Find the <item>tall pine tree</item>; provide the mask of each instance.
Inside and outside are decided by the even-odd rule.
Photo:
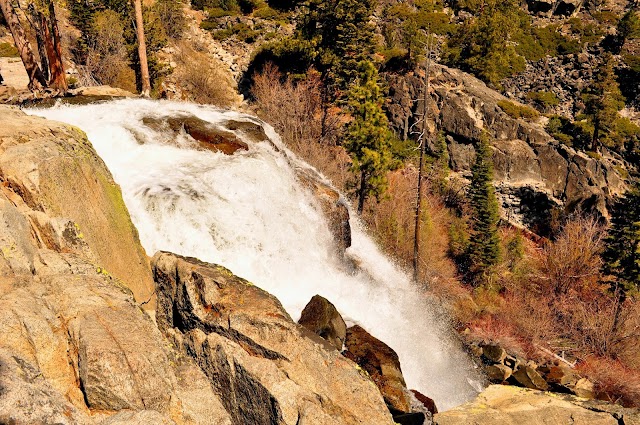
[[[302,41],[311,43],[315,54],[313,64],[321,73],[324,82],[328,89],[329,102],[339,98],[358,75],[358,64],[362,61],[367,59],[374,49],[374,28],[370,21],[375,5],[375,0],[338,0],[334,1],[318,0],[308,0],[304,5],[297,27],[296,38]]]
[[[621,93],[614,70],[615,61],[613,57],[610,53],[606,53],[596,74],[594,81],[589,87],[583,96],[585,101],[585,112],[593,126],[592,141],[591,150],[596,151],[601,143],[606,140],[608,135],[613,129],[614,122],[618,116],[618,111],[624,107],[624,98]]]
[[[498,234],[499,208],[493,184],[493,167],[492,156],[487,134],[485,132],[476,146],[476,159],[472,169],[472,177],[469,190],[470,202],[473,212],[473,222],[468,254],[470,269],[474,282],[478,283],[489,275],[492,267],[499,262],[501,255],[500,239]]]
[[[375,67],[370,61],[363,61],[358,66],[359,76],[355,84],[348,93],[346,110],[351,115],[352,119],[346,126],[344,145],[352,160],[352,170],[358,177],[358,181],[356,191],[358,199],[358,213],[362,213],[365,200],[371,196],[379,197],[387,188],[387,172],[396,168],[398,164],[394,159],[392,153],[391,139],[392,135],[389,129],[387,118],[382,108],[384,101],[384,97],[378,82],[378,75]]]
[[[640,290],[640,181],[636,181],[632,189],[617,201],[612,211],[611,224],[605,244],[605,249],[602,256],[604,261],[603,273],[614,277],[610,283],[611,289],[618,301],[614,322],[614,329],[618,322],[621,304],[625,301],[629,292]]]

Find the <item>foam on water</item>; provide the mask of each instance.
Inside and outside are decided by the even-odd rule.
[[[164,250],[223,265],[278,297],[294,320],[299,318],[301,310],[313,295],[320,294],[333,302],[348,322],[359,324],[398,352],[408,387],[416,389],[433,398],[442,411],[468,400],[475,395],[481,383],[471,364],[450,333],[446,318],[436,313],[428,298],[412,284],[407,275],[382,254],[351,213],[352,245],[347,254],[359,265],[359,271],[353,272],[334,256],[333,240],[320,208],[310,192],[296,180],[295,167],[310,168],[284,148],[271,127],[264,125],[271,141],[250,144],[250,150],[228,155],[195,149],[189,137],[182,133],[175,141],[173,135],[144,125],[143,118],[158,118],[190,114],[220,126],[228,120],[260,122],[251,116],[192,104],[131,99],[84,106],[61,106],[49,109],[31,109],[29,113],[73,124],[84,130],[122,188],[123,196],[144,247],[149,255]]]

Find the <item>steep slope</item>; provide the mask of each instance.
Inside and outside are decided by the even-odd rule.
[[[589,156],[555,140],[544,129],[542,119],[527,120],[510,116],[503,108],[511,105],[522,108],[471,75],[442,65],[435,65],[432,83],[432,103],[430,112],[446,138],[451,169],[461,178],[468,178],[475,158],[475,145],[485,131],[492,138],[496,189],[501,202],[504,218],[516,224],[543,230],[555,209],[592,211],[608,218],[607,208],[613,197],[622,194],[626,188],[625,178],[620,173],[627,166],[617,155],[604,149],[600,157]],[[421,107],[417,101],[422,90],[422,78],[417,74],[399,75],[388,74],[388,78],[392,100],[389,109],[392,125],[398,134],[408,134],[416,118],[416,110]]]

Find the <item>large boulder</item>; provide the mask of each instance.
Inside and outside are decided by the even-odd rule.
[[[134,298],[131,287],[149,299],[142,283],[152,280],[142,261],[144,254],[135,237],[135,231],[124,208],[118,187],[81,132],[71,127],[28,117],[17,110],[0,107],[0,259],[0,388],[0,423],[21,424],[95,424],[102,423],[157,424],[230,423],[229,415],[213,392],[206,376],[189,358],[181,356],[169,347],[153,321]],[[113,248],[110,259],[105,250]],[[116,267],[119,277],[109,267]]]
[[[476,399],[448,411],[439,413],[434,416],[434,423],[438,425],[492,425],[496,424],[509,425],[554,425],[559,424],[604,425],[616,425],[623,422],[618,422],[617,415],[603,411],[599,409],[589,410],[588,406],[582,407],[579,399],[568,395],[551,394],[517,387],[498,385],[491,385],[480,394]]]
[[[374,337],[361,327],[357,325],[348,329],[345,344],[347,351],[344,355],[351,358],[370,375],[378,387],[390,409],[399,412],[411,412],[411,402],[402,373],[398,356],[394,350],[383,342]]]
[[[137,232],[131,221],[118,186],[84,134],[75,127],[46,120],[42,118],[28,116],[16,108],[0,106],[0,181],[11,202],[23,204],[28,211],[29,221],[41,247],[56,250],[68,250],[105,269],[131,289],[138,302],[148,302],[154,293],[148,258],[139,242]]]
[[[341,351],[346,337],[346,325],[342,317],[333,304],[323,297],[319,295],[314,295],[302,312],[298,323],[314,333],[330,342],[338,351]]]
[[[219,127],[193,115],[184,115],[158,118],[154,117],[146,117],[142,120],[144,124],[158,131],[171,131],[174,135],[174,140],[182,132],[186,133],[197,143],[200,148],[231,155],[240,150],[244,151],[248,150],[248,144],[240,139],[233,131]]]
[[[393,424],[392,419],[377,388],[370,379],[326,341],[292,321],[277,299],[222,267],[167,253],[157,253],[152,262],[157,287],[158,301],[156,318],[159,327],[185,354],[193,358],[209,378],[211,385],[236,425],[271,424]]]

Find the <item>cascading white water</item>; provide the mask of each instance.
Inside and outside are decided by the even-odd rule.
[[[215,124],[230,120],[259,122],[254,118],[239,113],[184,103],[161,102],[135,99],[83,106],[60,106],[49,109],[33,109],[26,112],[75,125],[84,130],[122,188],[124,199],[147,253],[165,250],[223,265],[278,297],[295,321],[311,297],[317,293],[332,301],[348,323],[357,323],[397,351],[408,387],[416,389],[433,398],[442,411],[472,398],[481,384],[470,362],[448,330],[446,319],[436,313],[426,296],[413,286],[409,278],[381,253],[352,215],[352,246],[347,253],[359,266],[359,272],[349,271],[334,255],[332,236],[314,197],[297,179],[292,166],[308,167],[284,148],[271,128],[264,126],[272,142],[251,143],[249,150],[228,155],[195,149],[189,136],[182,134],[177,138],[144,125],[143,118],[159,118],[190,114]]]

